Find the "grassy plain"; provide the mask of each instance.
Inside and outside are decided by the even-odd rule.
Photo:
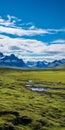
[[[55,70],[57,71],[50,70],[46,71],[42,70],[25,70],[7,69],[1,68],[0,71],[0,130],[65,130],[65,71]],[[36,92],[34,92],[26,87],[24,86],[29,83],[29,80],[33,80],[31,84],[42,84],[42,89],[43,88],[45,87],[52,88],[44,92],[40,93]],[[45,84],[44,86],[43,84],[44,82]],[[40,85],[37,86],[40,87]]]

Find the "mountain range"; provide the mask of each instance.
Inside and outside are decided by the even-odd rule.
[[[49,62],[42,60],[44,61],[34,61],[36,62],[32,61],[27,61],[26,63],[21,59],[20,59],[13,54],[9,55],[10,56],[4,55],[4,54],[0,52],[0,67],[12,67],[16,68],[14,67],[23,68],[32,68],[30,69],[35,68],[40,68],[38,69],[45,68],[53,68],[61,66],[65,66],[65,59],[57,60],[51,61],[53,62]]]

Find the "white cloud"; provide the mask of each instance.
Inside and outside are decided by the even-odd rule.
[[[11,26],[9,27],[13,26],[11,27],[15,26],[15,23],[19,21],[21,21],[21,19],[16,18],[18,17],[7,15],[6,19],[5,19],[1,17],[0,18],[0,25],[3,26],[7,26],[5,27]]]
[[[26,36],[24,35],[29,36],[40,35],[45,34],[49,34],[50,32],[45,29],[37,28],[33,25],[31,24],[33,23],[28,23],[26,26],[30,25],[31,26],[26,29],[24,29],[25,27],[23,29],[23,25],[25,24],[21,23],[20,23],[17,25],[18,22],[22,22],[22,20],[17,18],[13,16],[7,15],[7,19],[2,19],[4,18],[0,17],[0,33],[4,33],[9,34],[20,36]],[[15,26],[16,25],[18,26]],[[22,27],[21,28],[21,26],[22,26]]]
[[[53,44],[46,46],[45,52],[53,54],[51,53],[65,53],[65,44]]]
[[[61,39],[57,39],[59,40],[55,40],[51,42],[55,44],[55,43],[58,44],[56,43],[61,44],[65,44],[65,40]]]
[[[65,32],[65,29],[44,29],[35,27],[32,23],[28,23],[26,26],[30,25],[31,26],[27,27],[27,30],[24,26],[23,28],[23,23],[20,23],[17,25],[18,22],[22,22],[22,20],[17,18],[13,16],[7,15],[7,19],[2,19],[4,18],[0,17],[0,33],[4,33],[9,34],[20,36],[32,36],[39,35],[52,34],[60,32]]]
[[[1,52],[4,48],[5,53],[7,51],[13,51],[8,49],[12,48],[10,47],[13,46],[11,47],[15,46],[20,48],[19,52],[20,51],[24,50],[23,51],[23,53],[27,53],[26,52],[28,53],[28,50],[30,52],[31,51],[33,53],[40,53],[42,48],[44,47],[42,46],[45,46],[43,42],[36,40],[29,39],[19,38],[11,38],[8,36],[6,36],[0,35],[0,46],[2,43],[2,47],[1,45],[0,50]],[[40,45],[40,49],[39,47]]]
[[[32,28],[33,30],[37,28],[33,25],[32,26],[31,25],[29,29],[31,30]]]
[[[55,40],[51,42],[51,45],[49,45],[49,44],[36,39],[21,38],[23,37],[21,36],[31,36],[40,35],[51,34],[61,32],[65,32],[65,29],[44,29],[35,27],[32,23],[27,23],[27,28],[23,27],[22,26],[21,28],[22,24],[20,24],[21,26],[19,26],[18,27],[17,22],[21,22],[21,20],[13,16],[7,15],[7,19],[2,19],[4,18],[0,17],[0,52],[3,52],[4,54],[8,54],[8,55],[12,53],[13,53],[17,56],[24,59],[24,60],[31,59],[40,60],[38,59],[43,60],[50,60],[64,58],[65,50],[65,40],[61,39]],[[14,38],[11,36],[8,35],[11,34],[15,36],[17,37],[15,38]]]
[[[65,28],[60,28],[58,29],[48,29],[46,30],[52,33],[50,34],[54,34],[62,32],[65,33]]]
[[[10,27],[6,27],[0,26],[0,33],[4,33],[9,34],[20,36],[32,36],[37,35],[48,34],[49,32],[45,30],[41,29],[30,29],[26,30],[22,28],[13,27],[15,28]]]
[[[45,59],[49,60],[56,59],[56,58],[65,57],[63,56],[65,53],[65,44],[55,44],[47,45],[46,43],[36,40],[21,38],[12,38],[8,36],[0,35],[0,52],[2,52],[6,54],[10,54],[13,53],[17,56],[21,58],[24,57],[22,58],[26,57],[27,59],[27,56],[33,58],[33,56],[38,58],[41,59],[43,55],[43,59],[47,58]],[[44,54],[47,54],[47,56],[44,56]]]

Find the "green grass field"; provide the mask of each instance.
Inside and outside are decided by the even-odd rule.
[[[61,70],[56,71],[50,70],[47,71],[43,70],[25,70],[7,69],[1,68],[0,71],[0,130],[65,130],[65,71],[59,71]],[[29,80],[33,80],[31,84],[37,84],[39,85],[35,87],[40,87],[39,83],[40,84],[42,84],[42,88],[47,87],[45,88],[50,88],[50,89],[46,91],[41,93],[39,92],[34,92],[30,89],[24,86],[29,83]],[[44,82],[45,84],[45,85],[43,84]]]

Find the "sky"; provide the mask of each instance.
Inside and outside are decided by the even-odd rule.
[[[45,60],[48,61],[52,61],[57,59],[61,59],[65,58],[65,0],[0,0],[0,52],[1,52],[5,55],[15,54],[18,57],[24,60],[25,61],[36,61],[40,60],[41,61]]]

